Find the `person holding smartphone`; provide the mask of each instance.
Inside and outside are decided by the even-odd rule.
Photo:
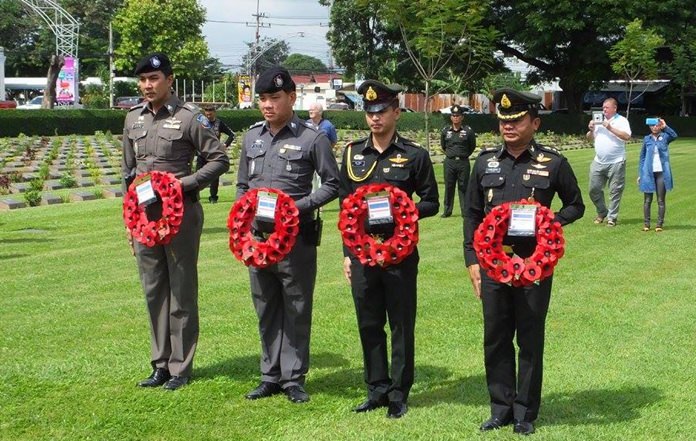
[[[646,124],[650,127],[651,134],[645,136],[640,153],[638,175],[637,179],[640,191],[644,193],[644,202],[643,206],[644,218],[643,232],[651,231],[651,207],[654,193],[657,193],[658,216],[655,231],[659,232],[663,231],[665,212],[665,193],[673,188],[673,181],[670,163],[668,145],[678,137],[677,133],[667,125],[664,119],[658,118],[646,118]]]

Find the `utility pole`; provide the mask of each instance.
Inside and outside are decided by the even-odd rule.
[[[256,14],[251,15],[256,18],[255,29],[255,38],[252,50],[252,54],[250,64],[248,68],[251,84],[251,95],[252,103],[255,99],[255,78],[256,74],[255,63],[257,59],[257,53],[259,49],[260,37],[260,27],[270,27],[270,25],[261,21],[261,19],[266,17],[265,13],[260,13],[260,0],[257,0],[257,5]],[[249,26],[248,22],[246,26]]]
[[[109,26],[109,47],[108,51],[109,61],[109,108],[114,108],[114,81],[115,75],[113,41],[112,25],[110,21]]]

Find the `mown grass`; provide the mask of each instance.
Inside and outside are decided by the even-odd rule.
[[[312,365],[306,386],[313,399],[305,405],[294,405],[281,396],[249,403],[242,396],[258,382],[259,341],[246,270],[228,251],[225,220],[234,195],[233,187],[224,187],[219,205],[204,205],[206,217],[199,264],[201,333],[193,383],[176,393],[135,388],[135,382],[149,374],[149,330],[135,264],[125,244],[119,200],[106,200],[0,212],[0,426],[0,439],[24,440],[75,439],[114,440],[305,440],[518,439],[509,429],[481,435],[477,427],[489,414],[483,367],[481,305],[474,297],[462,261],[461,218],[432,218],[421,222],[419,293],[416,350],[416,380],[407,417],[396,421],[386,420],[383,410],[360,416],[349,411],[364,398],[361,355],[350,291],[342,276],[336,202],[325,210],[326,226],[319,257],[312,340]],[[628,178],[617,228],[592,225],[594,214],[590,201],[585,218],[566,228],[567,252],[557,269],[547,329],[543,402],[536,440],[669,440],[694,438],[696,382],[693,283],[696,277],[692,254],[696,224],[691,200],[696,189],[694,140],[677,140],[671,147],[676,189],[667,196],[666,231],[642,233],[642,195],[635,184],[638,144],[629,147]],[[592,149],[567,152],[585,194]]]

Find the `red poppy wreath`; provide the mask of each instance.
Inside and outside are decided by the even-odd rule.
[[[267,188],[259,188],[247,191],[232,207],[229,214],[227,224],[229,231],[229,247],[235,257],[246,265],[260,268],[264,268],[283,260],[295,244],[299,230],[299,212],[293,199],[280,190]],[[275,214],[275,231],[264,240],[257,239],[252,232],[252,223],[256,214],[258,199],[257,192],[267,192],[276,194],[277,198]]]
[[[490,278],[498,282],[518,287],[537,283],[553,274],[554,268],[564,253],[565,242],[562,228],[559,222],[554,221],[554,213],[549,209],[537,203],[522,200],[515,202],[510,202],[494,207],[484,219],[475,232],[473,243],[480,264]],[[503,239],[507,232],[513,204],[531,204],[537,206],[535,220],[537,245],[533,253],[527,258],[522,258],[516,255],[510,256],[503,250]]]
[[[363,265],[384,267],[399,263],[412,253],[415,249],[419,239],[418,232],[418,211],[412,199],[402,190],[387,184],[371,184],[360,187],[353,193],[343,200],[338,226],[341,233],[344,245],[356,256]],[[388,192],[395,228],[392,236],[384,240],[377,236],[373,236],[365,232],[364,224],[368,213],[366,195],[380,192]]]
[[[123,199],[123,215],[126,226],[134,239],[148,247],[168,244],[179,231],[184,211],[183,194],[180,182],[172,173],[152,171],[151,172],[139,175],[129,187]],[[136,187],[138,183],[143,182],[148,175],[154,191],[162,201],[162,210],[161,217],[156,220],[149,220],[144,206],[139,205]]]

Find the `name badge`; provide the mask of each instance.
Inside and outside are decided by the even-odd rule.
[[[157,197],[152,186],[151,180],[148,177],[148,180],[136,186],[136,191],[139,205],[147,206],[156,201]]]
[[[384,224],[393,222],[391,206],[388,193],[384,192],[377,193],[374,193],[366,197],[366,201],[368,206],[368,223],[371,225]]]
[[[520,204],[511,204],[511,213],[508,231],[509,236],[525,237],[534,236],[536,233],[535,229],[536,225],[535,220],[537,205]]]
[[[257,192],[257,203],[256,218],[262,221],[271,222],[275,222],[275,214],[278,196],[274,193],[266,192]]]

